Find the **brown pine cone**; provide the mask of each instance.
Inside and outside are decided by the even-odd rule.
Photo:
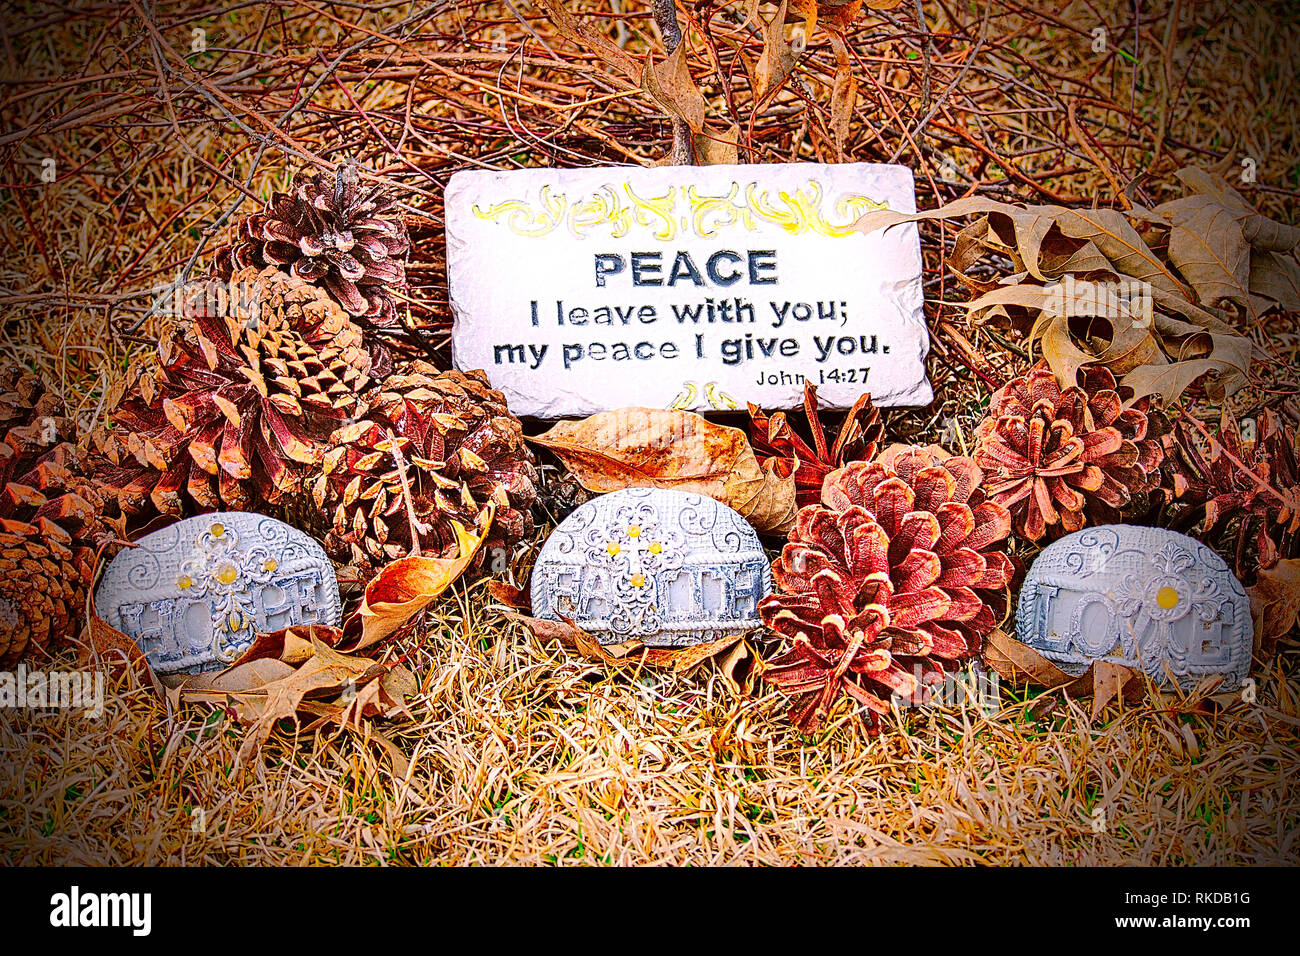
[[[453,519],[470,529],[489,500],[497,504],[489,536],[475,558],[478,565],[495,548],[507,548],[533,531],[530,509],[537,497],[535,460],[524,440],[521,425],[509,412],[501,392],[490,389],[484,372],[441,371],[419,360],[392,374],[366,397],[370,410],[359,420],[337,429],[312,490],[313,501],[331,528],[325,542],[334,557],[355,562],[364,575],[413,550],[409,512],[414,510],[420,551],[450,556],[456,548]]]
[[[240,220],[234,241],[216,253],[215,272],[222,280],[245,268],[277,267],[325,290],[351,315],[382,327],[399,325],[400,299],[409,289],[404,262],[411,248],[408,233],[394,199],[381,186],[361,184],[351,163],[338,166],[333,175],[302,172],[295,176],[289,193],[275,192],[263,210]]]
[[[361,332],[322,291],[272,268],[237,272],[231,285],[234,294],[217,297],[218,283],[186,301],[186,322],[161,338],[154,370],[141,376],[138,390],[113,413],[114,432],[101,448],[107,460],[97,477],[116,494],[124,512],[137,515],[150,505],[160,513],[177,515],[219,509],[239,510],[278,502],[298,490],[323,457],[333,430],[362,411],[357,394],[369,384],[372,359],[363,346]]]
[[[101,517],[104,501],[81,470],[82,461],[73,443],[74,431],[58,398],[44,390],[36,376],[14,369],[0,370],[0,427],[3,431],[0,458],[0,668],[9,670],[21,660],[41,660],[75,642],[83,623],[87,593],[92,583],[97,545],[113,537],[114,531]]]
[[[1192,426],[1181,420],[1174,432],[1172,450],[1163,461],[1168,483],[1175,489],[1174,525],[1183,529],[1199,524],[1198,534],[1209,538],[1226,534],[1238,577],[1249,577],[1251,552],[1259,568],[1272,568],[1280,559],[1300,556],[1300,468],[1297,464],[1297,432],[1288,431],[1277,414],[1265,408],[1252,421],[1254,435],[1251,441],[1244,440],[1237,418],[1224,408],[1216,435],[1208,443]]]
[[[1062,389],[1044,361],[1021,377],[1015,378],[994,393],[986,419],[977,427],[974,460],[985,472],[985,490],[991,499],[1010,509],[1016,533],[1035,542],[1051,531],[1073,532],[1083,527],[1088,515],[1101,524],[1146,506],[1150,494],[1159,488],[1164,450],[1160,440],[1168,426],[1145,398],[1125,409],[1112,374],[1104,367],[1086,368],[1084,384]]]
[[[883,427],[879,412],[871,402],[869,394],[863,394],[845,416],[833,443],[829,443],[818,414],[816,386],[805,382],[804,410],[812,440],[811,446],[793,430],[785,413],[779,412],[769,417],[756,406],[749,404],[751,442],[761,464],[774,457],[784,459],[794,466],[797,505],[802,506],[819,502],[823,482],[830,472],[851,462],[871,460],[876,454],[883,435]]]

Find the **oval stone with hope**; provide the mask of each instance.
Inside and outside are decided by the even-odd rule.
[[[157,674],[192,673],[220,669],[235,661],[251,644],[255,635],[310,624],[340,625],[343,611],[333,566],[317,541],[277,519],[253,513],[232,512],[210,514],[183,520],[141,538],[110,561],[96,594],[96,612],[138,645]]]
[[[605,644],[636,638],[651,646],[675,647],[705,642],[761,626],[755,607],[771,590],[770,566],[754,530],[736,511],[704,495],[658,489],[627,489],[601,496],[577,509],[556,528],[544,545],[533,571],[531,586],[532,610],[537,617],[556,620],[566,617]]]
[[[1187,536],[1161,528],[1109,524],[1069,534],[1043,550],[1027,574],[1017,606],[1017,637],[1069,674],[1079,675],[1094,661],[1105,660],[1143,671],[1156,685],[1176,685],[1187,691],[1208,678],[1223,678],[1216,689],[1235,692],[1249,677],[1253,646],[1253,630],[1247,594],[1224,560],[1207,546]]]

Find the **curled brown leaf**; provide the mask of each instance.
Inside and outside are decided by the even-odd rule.
[[[1266,660],[1273,657],[1280,642],[1295,641],[1295,628],[1300,615],[1300,559],[1281,559],[1271,568],[1262,569],[1258,574],[1256,582],[1249,590],[1252,614],[1255,620],[1256,649]]]
[[[763,533],[783,534],[792,526],[796,512],[794,470],[777,458],[760,465],[743,430],[715,424],[692,412],[632,407],[597,414],[578,422],[562,422],[531,441],[557,454],[586,490],[604,493],[627,488],[662,488],[704,494],[731,506]]]
[[[451,521],[459,548],[455,557],[447,558],[416,555],[398,559],[385,566],[367,586],[361,605],[345,624],[345,650],[355,651],[369,646],[393,634],[444,592],[463,573],[486,538],[495,508],[489,502],[474,530],[467,529],[457,521]]]

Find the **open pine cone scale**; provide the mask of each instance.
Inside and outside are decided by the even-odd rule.
[[[879,412],[872,404],[868,394],[861,395],[845,416],[833,442],[829,443],[818,413],[817,389],[810,383],[805,383],[804,412],[808,422],[811,444],[794,431],[785,412],[778,412],[769,417],[753,404],[749,405],[751,442],[761,463],[770,458],[781,458],[793,465],[797,502],[800,506],[816,503],[820,499],[823,483],[829,473],[851,461],[872,459],[876,453],[884,431]]]
[[[1160,439],[1166,427],[1162,416],[1150,409],[1147,398],[1125,408],[1109,370],[1099,367],[1084,370],[1084,384],[1062,389],[1046,364],[1041,362],[1022,377],[1013,379],[993,395],[988,416],[978,427],[975,462],[988,472],[985,489],[991,498],[1011,511],[1017,533],[1037,542],[1052,528],[1068,533],[1082,529],[1089,516],[1104,523],[1141,507],[1159,486],[1164,449]]]
[[[759,604],[765,624],[791,641],[790,649],[769,663],[766,679],[796,698],[790,717],[802,731],[815,730],[842,691],[876,714],[889,712],[888,697],[919,704],[928,693],[923,676],[977,653],[981,636],[997,623],[988,600],[980,591],[999,591],[1010,582],[1014,566],[1004,553],[986,550],[1007,537],[1011,517],[1003,506],[984,500],[979,488],[982,472],[968,459],[954,458],[941,462],[917,449],[882,461],[853,463],[827,476],[821,504],[802,508],[786,545],[772,568],[778,591]]]

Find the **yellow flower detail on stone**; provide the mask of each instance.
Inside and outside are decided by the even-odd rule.
[[[1179,596],[1177,591],[1173,587],[1167,586],[1163,586],[1157,593],[1156,599],[1158,604],[1162,609],[1169,610],[1177,606],[1179,602]]]
[[[225,530],[224,525],[217,523],[210,526],[210,533],[215,538],[219,538],[223,536]]]
[[[263,565],[263,569],[268,572],[272,572],[276,570],[278,566],[278,564],[276,560],[272,558],[268,558]]]
[[[614,542],[608,542],[606,548],[607,552],[612,556],[619,554],[621,550],[620,546]]]
[[[178,587],[183,590],[191,587],[194,583],[192,578],[188,575],[182,575],[177,582]]]
[[[638,525],[630,525],[627,530],[628,537],[636,538],[640,536],[642,528]]]
[[[657,542],[653,542],[649,547],[649,553],[657,555],[663,552],[663,547],[661,543]]]
[[[217,571],[215,577],[221,584],[226,585],[232,584],[238,577],[238,569],[233,565],[227,564],[220,567]]]
[[[645,579],[643,574],[635,574],[630,579],[630,583],[635,587],[640,588],[645,586]]]

